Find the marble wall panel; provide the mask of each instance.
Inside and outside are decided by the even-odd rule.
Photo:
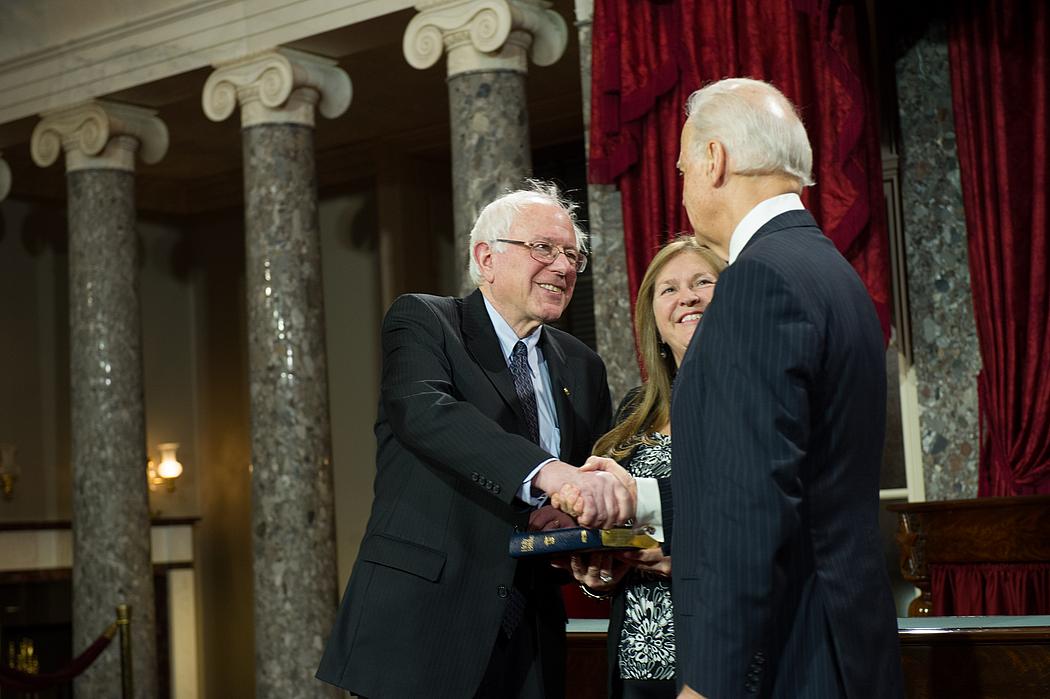
[[[593,302],[597,348],[606,366],[613,403],[617,405],[627,391],[641,383],[635,348],[625,256],[621,196],[615,185],[588,184],[588,208],[590,219],[587,223],[590,237],[593,283]],[[593,0],[576,0],[575,8],[580,49],[580,68],[582,88],[585,144],[589,147],[591,85]]]
[[[976,378],[981,366],[975,330],[967,253],[967,242],[954,128],[946,30],[943,23],[936,22],[896,63],[901,133],[901,183],[908,272],[909,297],[920,411],[920,425],[927,500],[939,500],[976,497],[979,432]]]

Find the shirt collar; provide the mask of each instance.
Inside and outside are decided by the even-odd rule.
[[[805,209],[798,194],[792,192],[780,195],[764,200],[751,209],[737,225],[730,239],[728,264],[732,264],[740,254],[746,245],[762,226],[777,216],[788,211]]]
[[[539,340],[543,325],[541,325],[529,335],[523,338],[519,338],[509,324],[492,305],[486,296],[482,295],[488,315],[496,333],[504,357],[509,358],[515,346],[519,339],[525,343],[527,350],[531,356]]]

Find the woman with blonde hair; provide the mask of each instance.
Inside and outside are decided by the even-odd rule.
[[[596,442],[594,454],[615,459],[635,477],[671,478],[670,405],[673,379],[712,296],[718,276],[726,264],[708,248],[697,243],[693,237],[680,237],[667,244],[653,258],[641,282],[635,308],[635,331],[646,379],[643,385],[628,392],[617,412],[616,425]],[[571,557],[570,566],[584,593],[593,597],[613,597],[608,636],[609,652],[609,695],[614,698],[675,697],[675,649],[670,587],[671,557],[656,549],[645,551]]]

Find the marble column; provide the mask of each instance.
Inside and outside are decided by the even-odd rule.
[[[454,211],[454,248],[462,257],[457,273],[457,288],[463,295],[473,288],[467,273],[469,233],[481,208],[507,190],[520,188],[532,172],[525,84],[528,56],[538,65],[550,65],[561,57],[568,41],[565,21],[542,0],[431,0],[415,4],[419,13],[409,23],[403,39],[403,52],[410,65],[421,70],[432,66],[446,52],[449,97]]]
[[[594,310],[597,350],[605,362],[613,401],[616,406],[627,391],[641,383],[635,347],[625,253],[621,195],[616,186],[588,183],[589,226],[594,294]],[[583,98],[584,140],[588,156],[591,106],[593,0],[575,0],[575,10],[580,49],[580,68]]]
[[[6,197],[10,190],[11,184],[11,174],[9,166],[2,157],[2,153],[0,153],[0,202],[2,202]]]
[[[345,112],[351,98],[351,80],[333,61],[282,48],[218,66],[203,88],[203,109],[212,120],[224,120],[240,104],[243,148],[246,231],[246,270],[252,458],[252,513],[256,696],[280,698],[331,696],[329,691],[313,677],[335,615],[337,595],[331,452],[314,139],[314,109],[331,119]]]
[[[156,635],[146,465],[141,331],[134,190],[135,155],[151,163],[163,157],[169,140],[165,125],[149,110],[97,101],[42,115],[31,140],[32,157],[39,166],[51,165],[64,150],[68,184],[69,282],[73,497],[73,651],[79,654],[114,620],[117,604],[131,605],[134,697],[157,697]],[[119,646],[113,643],[75,683],[77,697],[115,696],[121,686]]]
[[[896,70],[901,132],[901,189],[913,350],[920,410],[920,427],[927,500],[938,500],[976,497],[979,430],[976,377],[981,365],[976,337],[967,252],[967,240],[954,127],[946,27],[939,20],[897,61]]]

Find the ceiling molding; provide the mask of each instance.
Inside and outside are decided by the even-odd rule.
[[[25,43],[24,37],[13,35],[34,29],[44,44],[0,62],[0,124],[66,106],[292,42],[333,29],[364,21],[412,7],[412,0],[350,0],[336,4],[326,0],[194,0],[129,21],[118,2],[92,4],[98,14],[112,13],[98,21],[110,27],[80,37],[72,26],[84,11],[81,0],[41,3],[36,0],[6,0],[0,24],[0,45],[15,46]],[[68,14],[56,9],[56,5],[70,5]]]

